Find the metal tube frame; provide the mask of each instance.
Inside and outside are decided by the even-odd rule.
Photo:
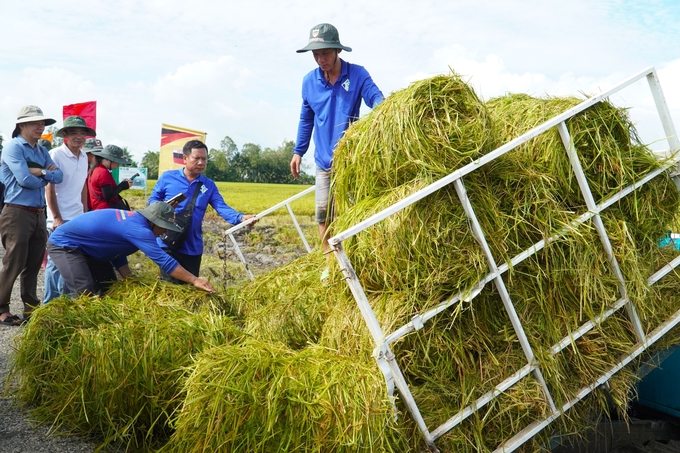
[[[643,78],[647,79],[671,152],[676,153],[680,148],[680,144],[654,68],[648,68],[600,95],[592,97],[491,152],[367,219],[329,239],[330,245],[376,345],[374,356],[385,378],[388,394],[392,397],[396,389],[421,432],[430,451],[437,451],[435,441],[482,407],[532,373],[542,387],[550,412],[548,416],[532,423],[498,448],[495,452],[509,452],[514,451],[620,370],[680,322],[680,311],[648,335],[645,334],[634,306],[628,295],[625,282],[600,215],[601,212],[672,167],[677,171],[672,173],[680,190],[680,161],[671,161],[662,168],[654,171],[599,204],[595,200],[588,184],[566,124],[568,119]],[[595,226],[612,272],[617,278],[620,298],[596,319],[586,322],[550,348],[550,354],[555,355],[619,310],[624,306],[638,342],[627,355],[594,382],[580,390],[574,399],[557,408],[535,360],[533,351],[504,283],[503,276],[509,269],[543,249],[548,243],[569,234],[574,227],[589,221]],[[380,325],[342,244],[346,240],[453,182],[469,222],[470,226],[488,261],[489,271],[471,290],[460,292],[426,312],[414,316],[411,321],[386,335]],[[390,347],[391,343],[414,331],[421,329],[425,323],[461,300],[470,300],[477,296],[488,283],[493,283],[500,295],[506,311],[527,360],[527,364],[445,422],[430,432]],[[492,254],[468,197],[463,182],[463,177],[553,127],[557,127],[588,210],[570,224],[547,239],[541,240],[505,263],[498,264]],[[652,285],[680,265],[679,256],[648,278],[648,284]]]
[[[265,210],[258,214],[253,218],[232,227],[227,230],[223,233],[225,237],[228,236],[234,246],[236,253],[244,267],[250,279],[254,280],[254,275],[250,269],[246,260],[235,238],[234,233],[250,225],[265,216],[285,206],[302,241],[307,253],[311,253],[312,250],[304,234],[290,205],[290,203],[310,193],[315,191],[315,186],[311,186],[303,191]]]

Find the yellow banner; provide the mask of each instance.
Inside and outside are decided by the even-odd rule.
[[[182,151],[184,144],[191,140],[199,140],[205,143],[206,137],[206,132],[199,131],[170,125],[166,124],[162,124],[161,139],[161,146],[159,154],[159,176],[166,170],[178,169],[184,166],[183,162]]]

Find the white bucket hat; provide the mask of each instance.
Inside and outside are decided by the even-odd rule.
[[[43,111],[38,107],[34,105],[28,105],[21,108],[18,113],[17,117],[16,126],[12,134],[12,138],[17,137],[20,133],[19,124],[24,123],[38,121],[44,121],[46,126],[56,123],[56,120],[44,116]]]

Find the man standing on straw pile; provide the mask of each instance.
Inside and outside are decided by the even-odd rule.
[[[0,169],[5,186],[5,205],[0,216],[0,227],[2,244],[5,249],[2,269],[0,273],[0,325],[18,325],[28,320],[33,309],[39,305],[40,301],[37,297],[37,278],[44,256],[47,237],[45,209],[45,186],[49,183],[62,183],[63,175],[46,150],[38,144],[46,125],[54,124],[56,120],[45,117],[41,109],[33,105],[27,105],[19,111],[12,139],[3,151]],[[9,305],[14,282],[20,275],[21,297],[24,304],[23,320],[9,312]]]
[[[131,274],[127,259],[128,255],[140,250],[172,277],[210,292],[216,291],[209,282],[194,275],[185,269],[173,258],[163,251],[156,242],[156,238],[168,230],[176,231],[180,230],[174,222],[174,209],[169,203],[157,202],[140,211],[128,211],[116,209],[105,209],[90,211],[59,227],[50,237],[47,246],[48,251],[68,287],[75,295],[84,294],[101,294],[107,290],[111,282],[116,280],[114,265],[124,279]]]
[[[83,118],[79,116],[69,116],[64,121],[64,126],[56,132],[56,136],[64,138],[64,144],[50,151],[50,155],[55,163],[62,171],[64,175],[63,181],[58,184],[49,183],[46,188],[47,214],[47,227],[50,234],[60,226],[85,212],[87,204],[87,197],[86,182],[88,171],[88,158],[85,152],[80,150],[88,136],[96,136],[96,131],[88,126]],[[64,288],[64,282],[52,259],[48,258],[45,270],[45,278],[43,304],[61,295],[68,293],[68,288]]]
[[[315,148],[314,154],[316,165],[316,213],[315,218],[319,225],[319,232],[324,252],[328,250],[328,237],[327,224],[332,218],[332,198],[330,194],[331,170],[333,154],[339,140],[349,125],[358,118],[362,99],[372,109],[385,98],[364,67],[349,63],[339,58],[339,53],[343,50],[351,53],[352,48],[344,46],[340,43],[338,30],[332,24],[322,23],[310,29],[308,45],[296,52],[301,53],[311,50],[318,67],[304,77],[302,87],[302,96],[303,100],[294,154],[290,164],[292,176],[297,179],[300,175],[302,156],[307,152],[313,132]],[[328,279],[328,267],[322,272],[321,281]]]

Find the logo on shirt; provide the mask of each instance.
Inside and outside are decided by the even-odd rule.
[[[344,91],[349,91],[350,81],[351,80],[347,79],[342,83],[342,87],[346,90]]]
[[[201,193],[203,194],[208,190],[206,186],[204,185],[202,185],[200,189]]]

